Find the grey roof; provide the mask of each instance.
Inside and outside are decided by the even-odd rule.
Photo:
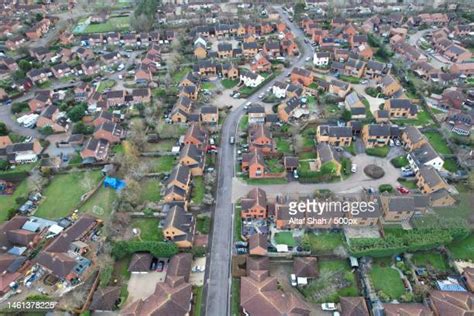
[[[418,143],[418,142],[423,140],[424,138],[423,134],[421,133],[417,127],[411,126],[409,126],[405,128],[403,132],[409,140],[413,143]]]
[[[422,166],[419,171],[420,175],[428,186],[432,187],[444,181],[439,174],[434,168],[430,166],[431,167]]]
[[[388,206],[388,211],[391,212],[410,211],[414,211],[415,206],[414,199],[412,196],[391,196],[387,199],[389,199]]]
[[[369,135],[372,136],[378,136],[389,137],[391,136],[390,125],[376,124],[370,124],[368,127]]]
[[[335,126],[321,125],[320,128],[320,133],[323,135],[327,135],[331,137],[352,137],[352,131],[351,127],[345,126]]]
[[[371,69],[379,71],[383,71],[385,68],[385,64],[383,63],[378,62],[373,60],[369,60],[366,67],[369,69]]]
[[[331,161],[335,159],[333,150],[331,146],[329,144],[325,143],[321,143],[317,145],[317,150],[318,156],[321,162],[321,164]]]
[[[413,151],[411,154],[414,159],[420,163],[423,164],[433,160],[439,157],[438,153],[437,153],[429,143],[425,143],[419,148]]]
[[[409,109],[412,107],[412,103],[407,99],[391,99],[389,100],[391,108]]]
[[[356,104],[360,102],[360,99],[357,93],[354,91],[347,95],[345,99],[345,102],[351,107]]]
[[[446,189],[440,189],[436,191],[431,193],[429,197],[431,201],[435,201],[441,199],[443,199],[451,195],[449,193]]]

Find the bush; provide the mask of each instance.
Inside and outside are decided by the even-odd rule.
[[[29,107],[28,103],[24,102],[19,102],[17,103],[13,103],[11,108],[11,112],[14,114],[20,113],[27,109],[29,109]]]
[[[100,287],[106,287],[109,283],[112,276],[113,268],[112,264],[107,266],[100,270]]]
[[[394,189],[393,188],[390,184],[383,184],[379,186],[379,191],[380,193],[384,192],[388,192],[389,193],[393,192]]]
[[[42,135],[47,136],[52,135],[54,132],[53,128],[50,126],[45,126],[43,127],[39,130]]]
[[[206,253],[206,248],[201,246],[197,247],[193,247],[191,251],[194,257],[204,257]]]
[[[21,205],[25,203],[26,203],[27,199],[26,197],[20,196],[19,198],[18,196],[15,200],[16,204]]]
[[[119,241],[112,244],[112,256],[117,259],[120,259],[128,255],[138,252],[150,252],[153,256],[158,257],[171,257],[178,252],[178,248],[174,243],[170,242],[141,241]]]
[[[379,157],[383,158],[386,157],[390,149],[388,146],[385,146],[381,147],[367,148],[366,151],[367,155]]]
[[[396,157],[391,160],[392,165],[397,168],[400,168],[409,164],[408,160],[405,155],[401,155],[401,156]]]

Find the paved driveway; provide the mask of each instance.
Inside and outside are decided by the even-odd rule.
[[[164,282],[166,275],[166,271],[161,272],[151,272],[144,274],[132,274],[128,283],[128,290],[129,294],[126,305],[139,299],[145,299],[154,293],[157,283]]]
[[[14,133],[22,136],[29,137],[37,138],[41,136],[39,132],[35,129],[32,129],[21,126],[12,118],[11,113],[11,105],[5,106],[1,106],[0,104],[0,122],[4,122],[8,129]]]

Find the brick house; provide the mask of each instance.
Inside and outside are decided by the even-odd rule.
[[[241,210],[240,214],[242,219],[253,218],[267,218],[267,200],[266,193],[263,189],[255,188],[249,191],[247,195],[240,200]]]

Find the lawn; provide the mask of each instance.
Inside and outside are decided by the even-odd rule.
[[[401,178],[400,177],[397,181],[401,184],[400,185],[406,188],[411,189],[417,189],[416,181],[412,181]]]
[[[204,183],[202,175],[201,177],[194,177],[192,181],[193,186],[192,191],[192,202],[196,204],[201,204],[203,200],[205,192],[205,188]]]
[[[140,239],[144,241],[163,241],[163,234],[161,230],[158,226],[160,222],[155,218],[135,218],[130,222],[130,227],[134,228],[138,228],[140,231]]]
[[[330,233],[313,234],[315,233],[306,233],[303,238],[303,247],[306,249],[310,249],[312,254],[320,255],[322,253],[324,254],[329,253],[340,246],[343,246],[344,242],[343,237],[341,233],[334,233],[328,232]]]
[[[231,297],[231,316],[239,316],[241,315],[240,310],[240,279],[236,278],[232,278]]]
[[[314,152],[303,152],[299,153],[299,158],[300,160],[311,159],[316,159],[316,153]]]
[[[221,82],[222,86],[226,89],[230,89],[237,85],[239,82],[239,80],[223,79]]]
[[[284,244],[290,246],[288,247],[292,247],[296,246],[296,242],[294,238],[293,237],[291,232],[278,232],[280,233],[276,233],[274,237],[276,243],[279,244]]]
[[[454,258],[454,259],[463,260],[467,260],[474,261],[474,233],[467,238],[463,240],[455,242],[447,246],[451,254]]]
[[[407,125],[420,126],[426,126],[432,124],[433,122],[429,113],[423,110],[417,113],[417,118],[415,119],[395,119],[394,122],[395,123],[401,126]]]
[[[343,75],[340,75],[339,78],[340,80],[354,84],[359,84],[361,81],[361,79],[356,77]]]
[[[145,151],[152,152],[171,152],[172,148],[176,143],[176,141],[171,139],[163,139],[165,140],[161,140],[157,143],[147,143],[145,146]]]
[[[111,79],[106,79],[108,80],[104,80],[99,83],[97,88],[97,92],[101,93],[108,89],[110,89],[114,87],[116,83],[115,81]]]
[[[234,231],[233,235],[234,237],[234,241],[238,241],[242,240],[241,236],[243,235],[241,234],[242,228],[242,220],[240,214],[241,208],[240,204],[239,204],[235,206],[234,215]]]
[[[270,173],[280,173],[284,171],[285,170],[283,165],[280,160],[281,159],[269,159],[265,161],[266,168],[267,166],[268,168]]]
[[[370,278],[377,292],[381,291],[387,295],[392,299],[397,299],[405,293],[405,290],[403,282],[400,278],[398,271],[392,269],[386,261],[382,262],[375,260],[369,273]]]
[[[412,258],[412,262],[417,266],[434,268],[435,270],[442,271],[448,271],[449,267],[443,256],[439,253],[435,252],[423,252],[421,253],[415,253]]]
[[[382,157],[382,158],[387,156],[390,149],[388,146],[381,146],[383,147],[379,147],[367,148],[366,151],[367,155],[371,156]]]
[[[180,82],[188,72],[192,71],[193,70],[189,67],[184,67],[174,73],[172,76],[172,78],[173,82],[177,84],[180,83]]]
[[[249,123],[248,122],[248,115],[243,115],[240,120],[239,125],[239,129],[242,131],[246,132],[248,128]]]
[[[101,177],[100,171],[93,171],[89,172],[73,172],[66,174],[61,174],[54,177],[49,185],[44,189],[43,194],[44,198],[34,216],[43,217],[49,219],[57,219],[68,215],[76,208],[80,201],[82,195],[91,190],[97,185]]]
[[[141,202],[145,202],[149,201],[152,202],[156,202],[160,201],[161,197],[160,192],[161,187],[160,182],[158,179],[153,178],[149,178],[141,182],[142,189],[140,193],[140,200]]]
[[[0,223],[8,219],[8,210],[12,209],[12,208],[16,209],[20,206],[15,200],[20,197],[27,198],[29,192],[28,187],[27,180],[23,180],[22,182],[18,184],[13,194],[11,195],[0,195]]]
[[[165,155],[167,156],[162,156],[157,158],[153,158],[152,161],[152,172],[159,173],[167,173],[171,172],[172,169],[176,162],[175,157],[170,155]]]
[[[344,149],[351,154],[351,155],[356,156],[357,152],[356,154],[355,143],[356,142],[351,142],[351,145],[349,146],[345,146]]]
[[[116,192],[110,188],[101,187],[79,210],[86,213],[103,218],[108,218],[112,211],[113,207],[113,203],[117,196]]]
[[[290,144],[290,142],[286,139],[279,137],[276,140],[276,142],[277,150],[282,153],[291,153]]]
[[[447,155],[452,154],[452,152],[447,145],[446,141],[444,139],[440,133],[436,131],[429,131],[422,133],[426,136],[430,143],[437,152],[442,155]]]
[[[307,286],[300,289],[300,290],[307,300],[314,303],[331,302],[338,303],[341,296],[347,296],[351,297],[359,295],[354,274],[352,273],[349,265],[346,260],[321,260],[319,263],[319,270],[320,274],[319,278],[315,279]]]
[[[200,316],[201,314],[202,304],[203,288],[202,286],[200,287],[193,287],[193,297],[194,301],[193,312],[193,316]]]
[[[204,89],[210,90],[216,87],[215,86],[213,83],[209,82],[203,82],[201,88]]]
[[[401,155],[397,157],[396,157],[391,160],[392,165],[397,168],[400,168],[408,165],[409,163],[407,158],[406,155]]]
[[[208,234],[210,230],[211,218],[208,216],[198,216],[196,222],[196,228],[200,233],[204,234]]]
[[[457,172],[458,168],[457,166],[457,162],[455,158],[449,158],[447,159],[446,159],[443,165],[443,168],[450,172],[454,173]]]
[[[254,185],[269,185],[284,184],[288,183],[288,182],[287,178],[271,178],[253,179],[249,179],[247,178],[246,180],[247,184]]]
[[[103,33],[117,31],[124,31],[129,30],[130,26],[130,19],[127,15],[126,17],[114,17],[110,18],[104,23],[96,24],[92,24],[88,25],[82,33]]]

